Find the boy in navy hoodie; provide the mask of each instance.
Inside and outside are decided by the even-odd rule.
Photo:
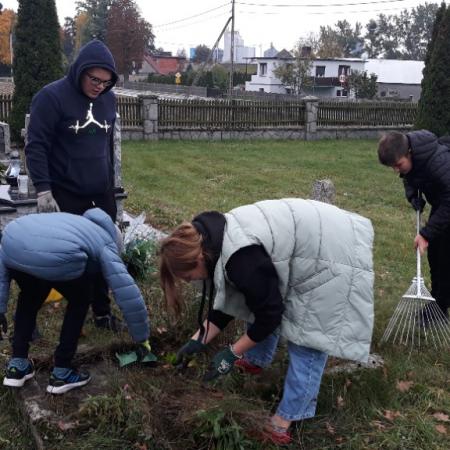
[[[113,152],[113,133],[116,114],[116,104],[115,95],[111,90],[118,78],[113,57],[108,48],[100,40],[93,40],[82,47],[77,58],[71,66],[68,75],[43,87],[33,98],[25,152],[28,170],[37,192],[37,212],[48,212],[61,211],[80,215],[92,207],[102,208],[115,222],[117,211],[114,193]],[[97,327],[115,330],[121,329],[121,322],[111,312],[107,288],[103,279],[100,275],[93,283],[92,307]]]

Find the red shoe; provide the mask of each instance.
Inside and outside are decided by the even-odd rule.
[[[281,445],[279,446],[288,445],[292,442],[292,436],[290,432],[286,429],[279,427],[273,426],[272,422],[268,422],[264,427],[262,432],[262,436],[263,442],[270,442],[276,445]]]
[[[248,373],[254,375],[260,374],[264,368],[254,365],[251,363],[244,359],[240,359],[236,361],[234,365],[242,372]]]

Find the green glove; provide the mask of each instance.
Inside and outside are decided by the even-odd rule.
[[[232,349],[232,345],[226,347],[215,355],[212,360],[208,372],[207,371],[203,378],[203,381],[210,381],[216,378],[221,375],[225,375],[229,373],[232,369],[236,360],[243,358],[240,356],[236,355]]]
[[[194,355],[205,351],[207,346],[198,340],[190,339],[185,345],[180,348],[176,355],[176,359],[174,364],[178,370],[184,370],[187,366],[189,362],[193,359]]]

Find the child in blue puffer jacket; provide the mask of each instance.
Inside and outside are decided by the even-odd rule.
[[[133,340],[139,344],[138,353],[142,357],[150,351],[148,340],[150,332],[148,314],[142,295],[120,257],[121,238],[120,233],[109,216],[102,210],[95,208],[88,211],[82,216],[65,213],[31,214],[10,222],[3,231],[0,250],[0,324],[5,332],[7,325],[5,315],[7,308],[11,278],[16,281],[20,289],[18,298],[12,347],[12,357],[8,364],[3,384],[7,386],[20,387],[34,375],[34,366],[28,358],[29,344],[36,321],[37,314],[52,288],[57,289],[68,301],[60,335],[60,341],[54,353],[54,366],[47,389],[50,394],[61,394],[90,382],[90,374],[85,371],[78,371],[71,367],[71,362],[75,354],[80,333],[88,310],[92,278],[102,273],[124,317]]]

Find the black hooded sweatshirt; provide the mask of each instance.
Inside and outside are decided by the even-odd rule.
[[[34,96],[31,106],[31,113],[25,150],[28,170],[37,192],[52,190],[52,184],[80,196],[90,196],[105,193],[113,187],[113,163],[112,138],[116,113],[115,96],[111,90],[118,78],[113,57],[108,48],[100,40],[93,40],[82,47],[67,76],[45,86]],[[112,85],[108,87],[95,99],[88,98],[81,89],[81,77],[85,70],[95,67],[101,68],[111,72]],[[90,113],[95,121],[83,128],[78,128],[86,123]]]
[[[278,286],[278,276],[275,268],[269,256],[261,245],[252,245],[240,249],[232,255],[225,267],[228,279],[244,296],[247,307],[255,316],[255,322],[249,326],[247,333],[249,338],[256,342],[260,342],[273,332],[280,325],[284,308],[283,302]],[[219,257],[221,253],[225,223],[226,223],[224,215],[215,211],[201,213],[195,217],[192,223],[203,238],[203,249],[207,257],[207,266],[209,278],[213,279],[214,271]],[[218,310],[211,310],[208,315],[208,320],[222,330],[234,318]]]

